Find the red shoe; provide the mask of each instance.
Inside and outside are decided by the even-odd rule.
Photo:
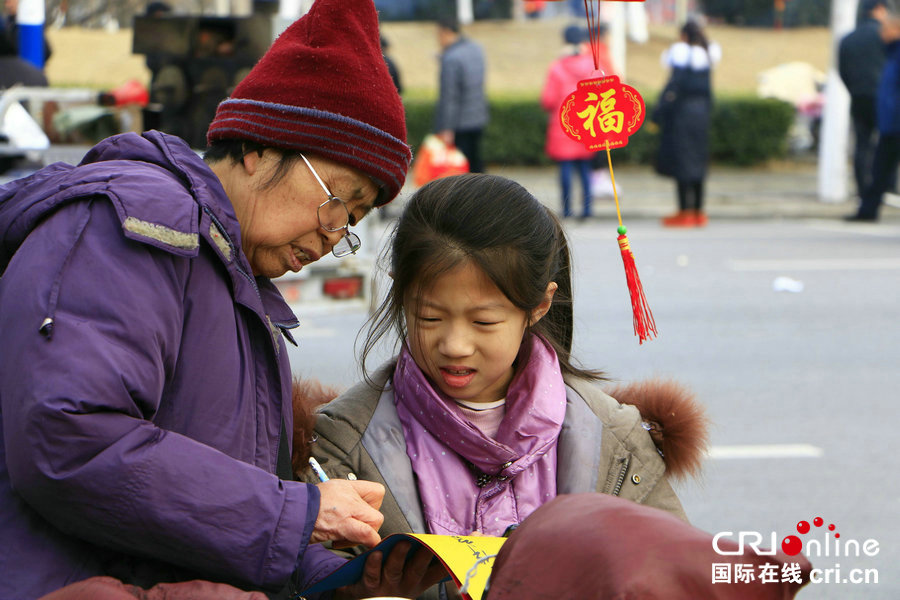
[[[708,225],[708,218],[706,214],[700,211],[694,212],[695,226],[702,227]]]
[[[665,227],[693,227],[697,225],[695,213],[691,211],[679,211],[678,213],[662,219],[662,225]]]

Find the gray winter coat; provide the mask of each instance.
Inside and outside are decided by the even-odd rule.
[[[489,121],[488,107],[484,91],[485,77],[485,62],[483,50],[477,43],[465,37],[460,37],[457,41],[444,50],[440,58],[440,81],[439,96],[435,118],[435,131],[451,130],[464,131],[483,129]]]

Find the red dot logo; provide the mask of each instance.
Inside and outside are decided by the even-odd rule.
[[[803,542],[797,535],[789,535],[782,540],[782,550],[787,554],[793,556],[799,554],[803,548]],[[811,527],[809,521],[802,520],[796,523],[796,530],[798,534],[805,535],[811,531]],[[816,528],[821,527],[826,523],[822,517],[815,517],[811,522]],[[836,530],[836,525],[832,523],[827,525],[828,532],[833,532],[834,538],[840,538],[840,534]]]
[[[800,553],[802,549],[802,541],[796,536],[792,535],[784,538],[782,542],[782,549],[787,555],[794,556]]]

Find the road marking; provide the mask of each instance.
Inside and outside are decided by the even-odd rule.
[[[767,445],[748,445],[712,446],[707,456],[712,459],[736,459],[783,458],[820,458],[824,453],[822,448],[807,444],[769,444]]]
[[[884,258],[832,259],[825,258],[821,259],[769,259],[747,260],[728,260],[728,267],[734,271],[820,271],[843,270],[900,270],[900,258]]]
[[[846,223],[837,221],[811,220],[807,222],[810,229],[822,231],[859,234],[869,236],[895,238],[900,234],[900,227],[883,223]]]

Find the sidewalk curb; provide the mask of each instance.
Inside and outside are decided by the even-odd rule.
[[[855,212],[857,207],[856,198],[840,202],[827,202],[817,199],[817,173],[815,164],[781,165],[774,169],[756,168],[711,167],[706,184],[705,210],[712,219],[840,219]],[[620,191],[619,201],[623,219],[659,219],[676,211],[675,185],[674,180],[657,175],[650,167],[625,165],[615,170],[616,183]],[[496,167],[488,169],[490,173],[508,177],[520,183],[547,206],[560,213],[560,192],[557,167],[545,167]],[[616,217],[615,200],[611,197],[593,198],[592,214],[599,218]],[[900,207],[884,205],[881,212],[882,220],[900,220]],[[582,205],[580,185],[573,180],[574,212],[579,213]]]

